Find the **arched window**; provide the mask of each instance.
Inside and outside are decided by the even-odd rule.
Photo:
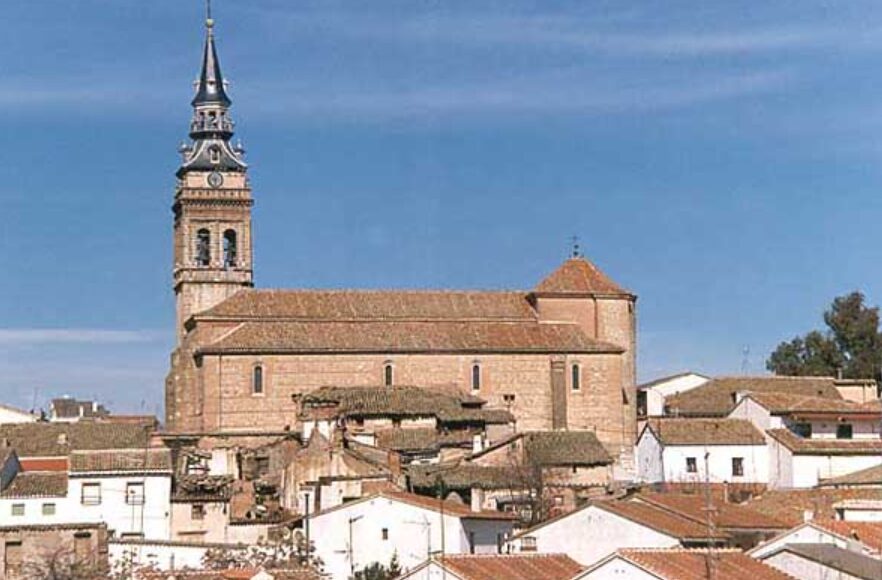
[[[225,231],[223,235],[223,262],[225,268],[234,268],[237,264],[237,235],[235,231],[230,229]]]
[[[215,146],[209,148],[209,157],[210,163],[215,164],[219,164],[221,160],[221,152],[219,148]]]
[[[195,254],[196,264],[199,266],[209,266],[211,261],[210,238],[210,230],[202,228],[197,232]]]
[[[385,386],[389,387],[393,386],[393,382],[394,378],[393,373],[393,365],[390,363],[386,363],[384,366],[384,382]]]
[[[571,387],[573,391],[579,391],[581,388],[581,370],[579,364],[573,364],[571,370],[572,375],[571,378]]]
[[[472,365],[471,382],[471,387],[473,391],[478,391],[481,387],[481,369],[480,365],[476,363]]]
[[[262,365],[257,365],[253,367],[252,386],[252,390],[253,394],[262,394],[264,391],[264,370]]]

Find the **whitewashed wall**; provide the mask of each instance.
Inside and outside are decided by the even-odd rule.
[[[91,522],[105,522],[109,530],[113,530],[117,535],[142,533],[144,538],[167,540],[171,538],[171,505],[170,501],[171,489],[171,475],[130,476],[70,477],[68,485],[68,496],[76,509],[80,521]],[[97,505],[81,505],[82,487],[84,483],[99,483],[101,487],[101,503]],[[129,482],[144,482],[144,506],[130,505],[126,503],[126,489]]]
[[[704,384],[709,380],[701,375],[689,374],[684,376],[678,377],[672,379],[643,390],[646,394],[647,412],[647,417],[656,417],[664,415],[664,402],[666,397],[691,390]]]
[[[714,483],[729,482],[754,482],[765,483],[769,481],[769,453],[767,445],[714,445],[710,446],[666,446],[663,450],[663,464],[664,482],[688,482],[695,481],[702,482],[706,480],[705,473],[709,472],[709,480]],[[733,457],[743,457],[744,476],[734,476],[732,472],[732,461]],[[694,474],[687,472],[687,460],[690,456],[695,458],[697,470]],[[706,452],[708,456],[707,464],[705,460]]]
[[[2,405],[0,405],[0,425],[5,424],[32,423],[36,421],[37,417],[27,412]]]
[[[566,516],[523,533],[509,543],[512,553],[563,553],[583,565],[591,565],[621,548],[662,548],[679,546],[678,539],[626,519],[595,506],[590,506],[571,513]],[[527,549],[529,541],[524,538],[535,538],[535,550]]]
[[[575,577],[574,580],[658,580],[658,576],[650,574],[627,561],[620,558],[614,558],[593,570],[587,571]]]
[[[650,430],[645,429],[642,434],[636,445],[636,453],[638,476],[639,481],[651,483],[662,482],[664,478],[662,448],[658,440]]]

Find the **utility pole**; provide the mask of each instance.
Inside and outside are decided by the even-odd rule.
[[[715,520],[714,516],[716,509],[713,507],[709,473],[709,452],[706,451],[704,456],[705,470],[705,505],[707,534],[708,546],[705,559],[706,563],[706,574],[708,580],[715,580],[716,576],[716,564],[714,546],[714,538],[716,537]]]
[[[355,576],[354,548],[353,541],[353,525],[356,521],[360,520],[363,516],[357,516],[355,517],[351,517],[348,519],[349,531],[349,539],[348,552],[350,563],[351,578]]]

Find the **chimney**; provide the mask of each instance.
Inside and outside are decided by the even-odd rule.
[[[733,402],[736,405],[740,403],[749,393],[749,391],[743,390],[739,390],[732,394]]]
[[[473,436],[472,451],[474,453],[478,453],[482,451],[484,447],[484,439],[482,434],[476,434]]]
[[[813,520],[814,518],[814,511],[812,510],[804,510],[803,515],[803,521],[805,522],[809,522]]]

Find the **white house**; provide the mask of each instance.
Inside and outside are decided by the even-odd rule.
[[[75,451],[71,453],[68,492],[68,499],[74,505],[79,521],[104,521],[114,537],[165,540],[170,538],[172,464],[169,449],[159,449],[127,450]]]
[[[770,437],[769,451],[770,463],[769,483],[771,488],[806,488],[816,486],[821,480],[835,477],[870,467],[878,463],[882,448],[882,439],[825,439],[801,438],[788,429],[772,429],[767,432]]]
[[[414,568],[434,554],[492,554],[497,553],[513,528],[513,516],[500,512],[474,511],[459,503],[440,500],[403,492],[386,491],[355,500],[315,514],[306,519],[317,556],[324,562],[324,569],[334,579],[347,579],[355,572],[376,562],[386,566],[395,554],[403,570]]]
[[[244,549],[241,544],[225,543],[195,542],[141,539],[123,539],[115,538],[108,541],[108,557],[112,567],[121,562],[129,562],[137,567],[153,565],[156,569],[164,571],[188,569],[201,569],[203,566],[202,559],[209,550],[239,551]]]
[[[629,549],[618,551],[592,566],[572,580],[703,580],[710,577],[709,564],[714,566],[714,578],[737,580],[794,580],[790,576],[749,557],[739,550],[715,550],[711,553],[705,550],[658,549]]]
[[[751,557],[762,560],[786,545],[793,544],[828,544],[876,557],[882,556],[882,524],[874,522],[858,522],[824,519],[819,519],[806,522],[782,533],[752,549],[748,553]]]
[[[762,562],[800,580],[861,579],[876,579],[881,577],[882,561],[853,550],[826,543],[816,544],[787,544],[762,558]]]
[[[811,439],[879,439],[882,414],[878,400],[863,404],[843,399],[810,396],[784,392],[744,392],[736,394],[736,405],[729,414],[730,418],[747,419],[763,431],[774,429],[788,429],[802,438]]]
[[[38,417],[32,413],[9,406],[0,403],[0,425],[5,424],[32,423],[37,421]]]
[[[637,386],[638,417],[659,417],[664,415],[666,397],[689,391],[706,383],[711,379],[707,377],[694,372],[686,372],[661,378]]]
[[[563,553],[583,565],[591,565],[619,549],[632,547],[661,548],[684,546],[700,546],[725,542],[729,536],[719,531],[710,535],[706,526],[691,519],[643,502],[633,501],[606,501],[589,504],[577,510],[542,523],[516,535],[508,542],[509,551],[516,554],[531,553]]]
[[[72,523],[83,523],[84,521],[67,499],[68,480],[66,472],[22,472],[18,471],[0,493],[0,521],[4,525],[28,526],[33,525],[52,525]]]
[[[402,576],[398,580],[485,580],[489,579],[522,580],[570,580],[582,570],[582,566],[567,556],[560,554],[501,555],[480,554],[482,555],[448,555],[442,559],[432,558]]]
[[[703,419],[667,418],[649,420],[641,432],[636,445],[638,480],[649,483],[695,482],[764,483],[769,480],[769,459],[765,436],[748,420],[736,419]]]

